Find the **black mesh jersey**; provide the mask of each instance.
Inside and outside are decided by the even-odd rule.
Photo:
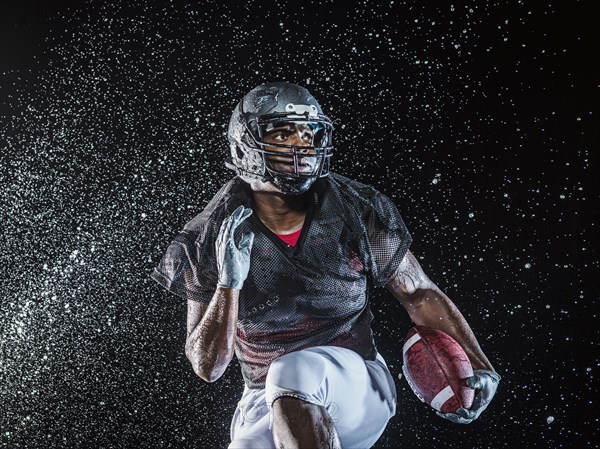
[[[270,362],[285,353],[320,345],[333,345],[352,349],[369,361],[377,355],[370,324],[373,317],[368,304],[368,284],[382,286],[390,279],[406,253],[411,242],[411,237],[396,207],[388,198],[371,187],[331,172],[328,177],[317,180],[310,189],[311,201],[300,237],[295,247],[290,247],[262,224],[255,213],[237,227],[236,238],[250,230],[255,233],[248,276],[240,293],[237,329],[236,352],[246,384],[251,388],[263,388]],[[245,182],[236,177],[223,186],[202,212],[190,221],[174,239],[151,277],[168,290],[184,298],[209,303],[217,286],[217,272],[215,243],[222,221],[240,205],[252,208],[252,196]]]

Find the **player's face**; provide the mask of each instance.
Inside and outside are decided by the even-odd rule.
[[[288,145],[300,147],[313,146],[314,142],[314,134],[313,130],[309,125],[301,123],[283,123],[277,125],[263,135],[263,142]],[[267,156],[274,170],[286,173],[294,173],[294,162],[293,157],[283,155],[293,153],[294,149],[267,145],[266,150],[282,153],[282,156],[272,155]],[[315,157],[310,157],[315,155],[314,149],[308,148],[298,148],[297,151],[307,157],[299,157],[298,162],[298,168],[299,172],[311,172],[315,167],[317,162]]]

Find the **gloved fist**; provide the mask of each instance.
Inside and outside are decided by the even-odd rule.
[[[436,412],[437,415],[456,423],[464,424],[468,424],[479,417],[481,413],[485,410],[494,396],[501,377],[495,372],[487,370],[474,370],[474,375],[466,380],[467,385],[471,388],[478,390],[476,394],[472,405],[470,409],[459,408],[456,413],[446,413]]]
[[[241,289],[249,271],[250,261],[250,253],[254,237],[254,233],[250,232],[243,235],[237,247],[234,240],[234,233],[239,224],[252,214],[252,210],[243,206],[239,206],[230,216],[223,221],[216,242],[216,249],[218,273],[218,287],[237,289]]]

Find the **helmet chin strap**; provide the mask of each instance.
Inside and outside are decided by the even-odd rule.
[[[263,178],[258,178],[250,179],[242,177],[249,185],[252,190],[258,192],[270,192],[281,193],[291,195],[299,195],[308,191],[314,182],[316,178],[305,178],[301,180],[295,179],[288,179],[279,177]]]
[[[286,194],[297,195],[304,193],[309,190],[309,189],[314,182],[316,178],[310,178],[288,179],[279,177],[275,177],[271,183],[274,185],[284,193]]]

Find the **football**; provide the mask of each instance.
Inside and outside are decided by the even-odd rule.
[[[460,345],[451,337],[442,331],[424,326],[417,326],[410,329],[405,340],[403,348],[403,372],[410,386],[419,399],[442,413],[455,413],[459,407],[470,408],[474,398],[474,390],[466,386],[466,379],[473,375],[472,366],[466,354]]]

